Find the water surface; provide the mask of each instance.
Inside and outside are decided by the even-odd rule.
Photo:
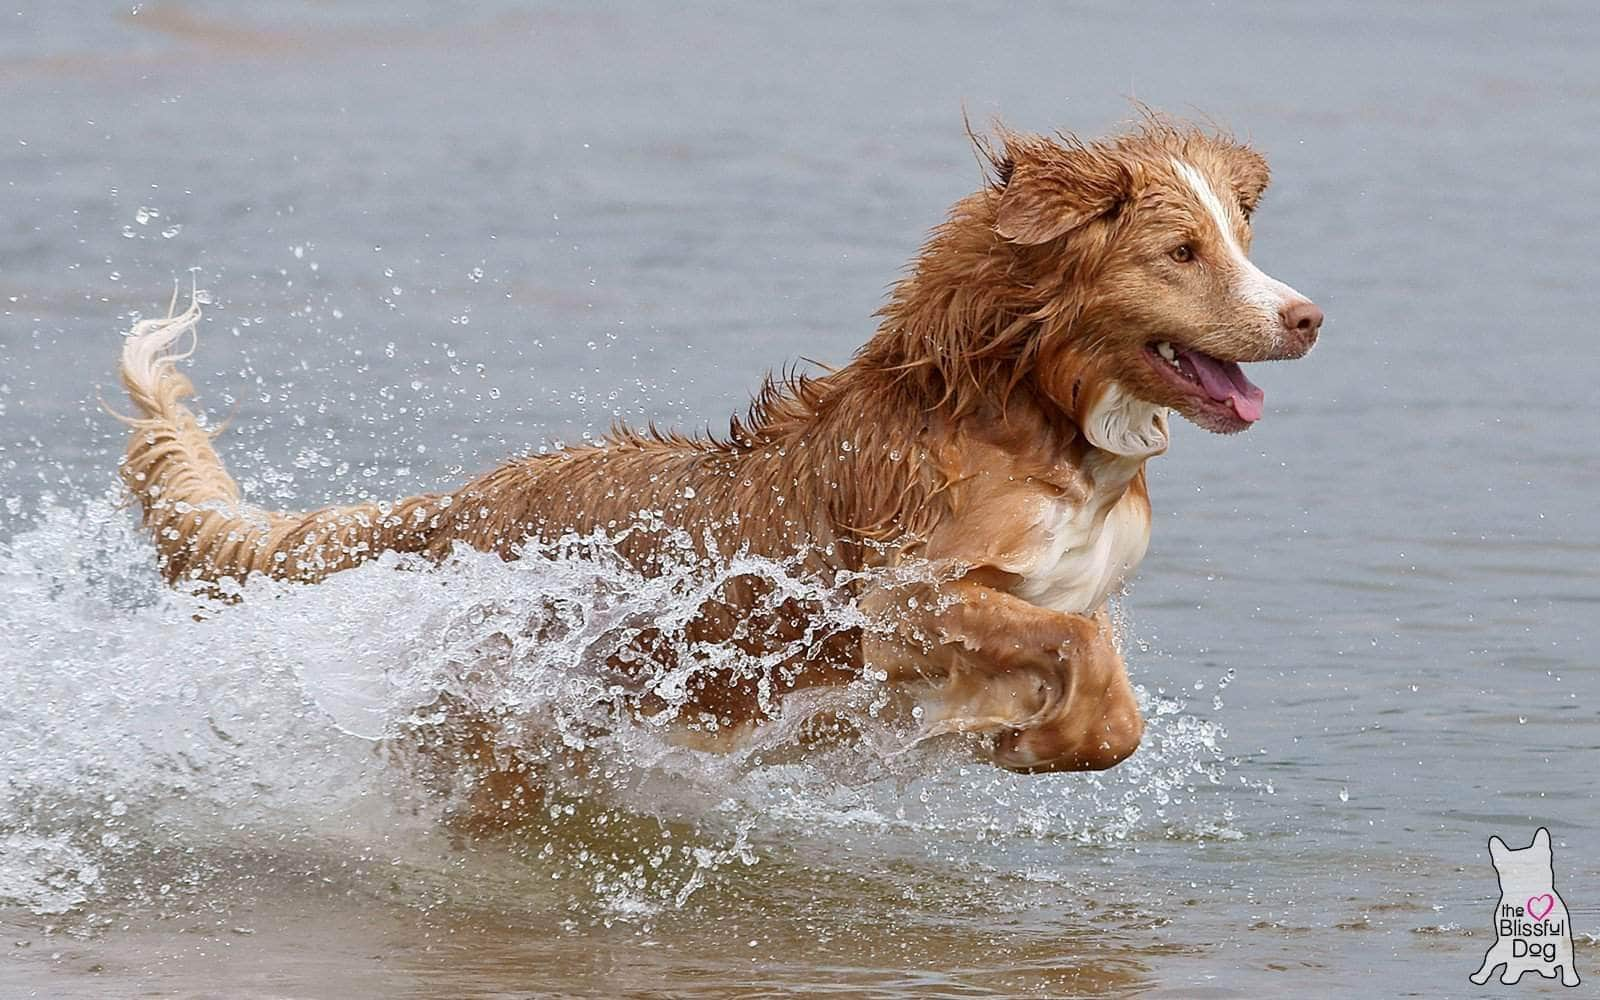
[[[1586,976],[1600,919],[1600,807],[1588,790],[1599,696],[1592,617],[1600,603],[1600,445],[1587,424],[1600,358],[1591,339],[1600,208],[1600,17],[1588,5],[1062,5],[697,6],[441,4],[408,16],[389,4],[65,3],[8,10],[0,31],[0,979],[7,995],[110,996],[1032,995],[1319,996],[1364,985],[1395,995],[1468,996],[1497,892],[1484,845],[1497,832],[1516,847],[1548,824]],[[1022,778],[932,757],[898,769],[866,755],[734,772],[682,756],[624,755],[620,791],[566,787],[549,822],[519,841],[461,841],[372,750],[359,678],[428,668],[477,638],[474,608],[528,609],[583,576],[575,567],[461,561],[432,576],[368,567],[324,588],[282,591],[196,623],[193,604],[164,590],[113,486],[122,435],[105,413],[119,334],[193,272],[213,297],[193,371],[249,495],[285,507],[444,486],[521,449],[598,433],[614,418],[716,426],[768,369],[802,357],[838,364],[872,331],[871,310],[944,208],[979,181],[959,116],[1097,133],[1129,115],[1129,98],[1225,122],[1269,155],[1277,178],[1258,217],[1255,259],[1327,308],[1324,342],[1306,361],[1264,369],[1268,417],[1245,437],[1216,439],[1185,425],[1150,473],[1156,520],[1151,552],[1124,603],[1131,667],[1153,714],[1147,746],[1114,773]]]

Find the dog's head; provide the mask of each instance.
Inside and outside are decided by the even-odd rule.
[[[1093,443],[1116,450],[1158,450],[1166,445],[1165,410],[1171,408],[1207,430],[1228,434],[1247,428],[1262,416],[1264,393],[1245,376],[1240,363],[1299,358],[1315,344],[1324,314],[1310,300],[1250,262],[1251,218],[1270,178],[1267,163],[1256,151],[1231,139],[1156,122],[1128,135],[1097,143],[1003,132],[990,156],[995,170],[985,203],[1023,309],[1039,320],[1029,366],[1038,389],[1073,417]]]

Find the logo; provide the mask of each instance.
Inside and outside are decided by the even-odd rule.
[[[1485,985],[1496,968],[1504,966],[1499,982],[1510,985],[1518,982],[1524,973],[1532,971],[1547,979],[1559,976],[1564,986],[1575,987],[1581,982],[1573,964],[1573,947],[1567,907],[1554,887],[1553,863],[1549,831],[1541,826],[1528,848],[1512,850],[1497,836],[1489,838],[1489,850],[1501,890],[1493,921],[1496,939],[1487,952],[1481,968],[1469,977],[1474,984]]]

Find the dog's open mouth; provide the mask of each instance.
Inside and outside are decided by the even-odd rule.
[[[1258,421],[1263,414],[1264,391],[1249,380],[1238,363],[1222,360],[1202,352],[1161,340],[1147,346],[1146,351],[1154,367],[1176,386],[1194,396],[1204,409],[1240,422],[1241,427]]]

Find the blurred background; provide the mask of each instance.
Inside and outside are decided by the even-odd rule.
[[[93,3],[17,3],[0,14],[0,784],[0,976],[40,995],[626,995],[1019,995],[1318,996],[1362,982],[1407,995],[1468,996],[1497,893],[1484,842],[1496,833],[1518,848],[1547,824],[1585,975],[1600,919],[1600,808],[1585,790],[1600,701],[1592,617],[1600,600],[1600,446],[1587,425],[1600,359],[1587,325],[1600,309],[1600,12],[1584,3],[874,4],[210,3]],[[219,710],[188,689],[231,691],[254,719],[253,679],[280,667],[195,634],[144,568],[151,552],[113,501],[122,432],[98,404],[122,405],[113,370],[120,333],[195,284],[210,294],[193,374],[213,419],[233,418],[221,448],[254,501],[283,507],[446,486],[515,452],[598,434],[613,419],[719,427],[769,370],[802,357],[839,365],[873,332],[872,312],[944,208],[981,182],[961,119],[1098,136],[1132,117],[1134,101],[1234,130],[1268,156],[1276,178],[1257,216],[1255,260],[1326,308],[1323,343],[1306,361],[1262,368],[1268,415],[1247,436],[1215,439],[1186,424],[1151,470],[1152,549],[1124,606],[1131,668],[1153,714],[1151,740],[1111,775],[1020,779],[945,763],[891,781],[779,769],[741,778],[725,802],[671,822],[638,805],[570,819],[509,861],[443,843],[392,891],[385,867],[415,833],[305,791],[323,756],[355,761],[360,743],[322,719],[301,662],[281,675],[300,726],[196,765]],[[296,655],[344,663],[414,599],[370,577],[356,601],[288,595],[280,617],[235,618],[232,629],[295,637]],[[709,852],[660,892],[588,856],[653,857],[674,836]],[[209,801],[204,818],[124,820],[177,794]],[[295,801],[294,842],[245,803]],[[196,663],[162,688],[174,649]],[[300,746],[292,776],[273,757]],[[181,731],[185,749],[148,749]]]

